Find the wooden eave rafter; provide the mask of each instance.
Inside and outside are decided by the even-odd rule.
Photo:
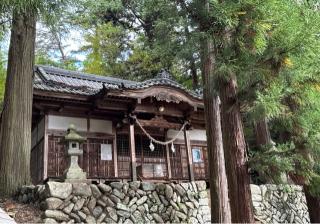
[[[81,95],[77,94],[65,93],[56,92],[41,90],[34,89],[33,96],[35,98],[52,98],[64,100],[70,100],[75,101],[73,100],[82,101],[88,101],[89,97],[90,96]]]

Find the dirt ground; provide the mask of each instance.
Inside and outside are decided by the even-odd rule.
[[[40,209],[33,205],[29,204],[22,204],[14,200],[6,198],[0,198],[0,206],[3,210],[7,212],[9,216],[10,216],[18,223],[40,223],[42,222],[41,215],[42,213]]]

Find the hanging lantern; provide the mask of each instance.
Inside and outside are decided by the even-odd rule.
[[[152,152],[154,151],[155,147],[153,143],[152,144],[152,140],[151,139],[149,147]]]
[[[175,148],[173,143],[172,141],[171,148],[171,150],[174,154],[175,152]]]

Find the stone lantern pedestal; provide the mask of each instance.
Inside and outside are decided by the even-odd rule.
[[[77,133],[75,128],[74,125],[70,125],[67,135],[64,137],[64,141],[67,143],[68,149],[68,154],[70,162],[69,165],[68,169],[64,172],[64,176],[65,182],[73,182],[71,183],[80,182],[86,182],[86,172],[83,171],[78,164],[78,157],[83,154],[83,152],[80,148],[80,143],[84,141],[85,139]]]

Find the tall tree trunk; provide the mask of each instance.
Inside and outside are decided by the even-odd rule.
[[[256,139],[256,143],[258,147],[259,147],[270,144],[271,142],[271,138],[268,123],[266,118],[264,118],[254,122],[254,127]]]
[[[204,91],[204,103],[206,127],[208,151],[209,174],[211,205],[211,223],[231,223],[231,218],[230,207],[228,197],[228,185],[226,175],[222,136],[220,112],[219,97],[217,96],[217,92],[214,88],[214,82],[215,54],[213,40],[209,38],[205,38],[202,42],[202,71]]]
[[[197,70],[195,62],[195,58],[194,60],[193,55],[190,60],[190,67],[192,79],[192,84],[193,90],[196,90],[198,88],[199,84]]]
[[[211,223],[231,223],[231,215],[229,202],[228,197],[228,185],[225,168],[225,161],[224,157],[222,136],[221,129],[221,123],[219,99],[217,95],[210,95],[205,94],[204,100],[205,104],[206,124],[211,124],[206,126],[208,151],[209,171],[210,176],[209,180],[210,186],[211,212]]]
[[[312,223],[320,223],[320,213],[319,215],[320,209],[320,198],[318,197],[316,197],[310,194],[308,187],[305,184],[304,186],[304,190],[308,207],[310,219],[311,224]]]
[[[4,106],[2,116],[0,134],[0,195],[9,195],[15,192],[18,187],[30,183],[30,162],[31,140],[31,130],[33,83],[33,74],[36,21],[35,13],[29,12],[25,12],[13,13],[10,45],[9,50],[5,97],[4,98]]]
[[[235,77],[231,76],[227,81],[221,79],[219,83],[219,90],[221,99],[222,121],[222,128],[223,140],[226,163],[226,171],[228,180],[230,204],[232,217],[232,222],[241,223],[250,223],[254,222],[253,210],[252,206],[250,184],[250,179],[246,162],[246,147],[240,110],[240,106],[237,100],[237,83]]]

